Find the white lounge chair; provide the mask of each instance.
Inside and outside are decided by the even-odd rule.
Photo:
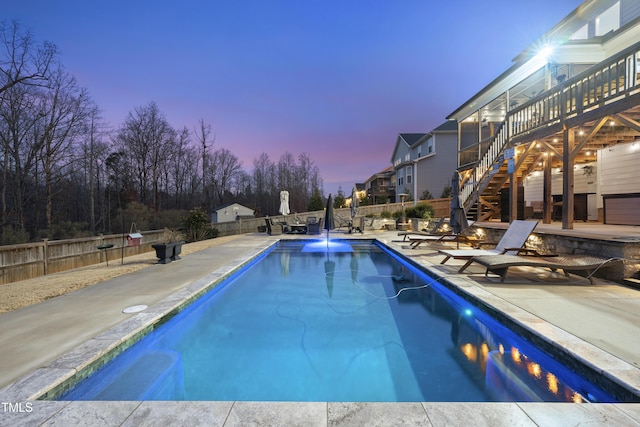
[[[446,234],[427,235],[419,237],[409,237],[410,242],[410,247],[414,249],[425,243],[435,243],[433,242],[444,243],[450,242],[459,243],[465,243],[473,247],[477,247],[481,242],[470,234],[470,230],[473,225],[474,221],[469,221],[468,226],[461,233],[457,234],[450,233]]]
[[[413,231],[411,230],[398,232],[398,236],[403,236],[403,241],[406,241],[407,239],[411,240],[413,235],[426,237],[433,236],[440,236],[446,233],[442,229],[445,222],[445,218],[441,217],[431,228],[430,230],[426,231]]]

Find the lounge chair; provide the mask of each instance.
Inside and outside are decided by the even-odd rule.
[[[441,262],[442,265],[452,258],[457,259],[464,259],[469,261],[460,269],[460,273],[470,264],[473,257],[482,256],[507,254],[512,255],[516,255],[523,252],[535,255],[540,255],[534,250],[524,248],[526,241],[537,225],[539,221],[532,221],[514,220],[509,226],[500,240],[496,245],[494,249],[469,249],[439,250],[438,252],[446,256]]]
[[[322,218],[318,219],[314,216],[307,218],[306,223],[307,230],[307,234],[321,234],[322,220]]]
[[[435,242],[444,243],[450,242],[461,243],[465,243],[472,247],[477,248],[482,243],[470,233],[471,228],[474,222],[469,220],[468,227],[458,234],[444,234],[428,235],[420,237],[409,237],[410,242],[410,246],[413,250],[424,243],[431,243]]]
[[[548,268],[553,271],[562,270],[567,277],[569,273],[574,273],[578,271],[587,271],[586,277],[593,286],[594,280],[592,276],[597,270],[607,264],[621,260],[612,258],[608,259],[586,255],[561,255],[550,257],[541,256],[537,257],[510,255],[490,255],[488,256],[477,256],[472,258],[460,271],[461,272],[469,265],[474,262],[486,267],[485,276],[490,272],[499,275],[503,283],[509,268],[519,266]]]
[[[412,235],[421,236],[440,236],[446,232],[441,229],[445,222],[445,217],[441,217],[428,231],[404,231],[398,232],[398,236],[403,236],[403,241],[410,240]]]

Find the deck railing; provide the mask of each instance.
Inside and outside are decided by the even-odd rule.
[[[531,133],[558,127],[570,121],[578,121],[583,114],[596,111],[604,107],[610,107],[640,93],[640,43],[637,43],[627,49],[590,68],[568,80],[544,92],[537,97],[507,113],[503,126],[493,139],[484,154],[480,155],[472,170],[471,175],[466,181],[461,190],[461,201],[467,210],[479,200],[479,196],[486,188],[493,174],[504,160],[504,151],[516,138],[521,140]]]

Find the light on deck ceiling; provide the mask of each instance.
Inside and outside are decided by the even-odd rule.
[[[615,121],[611,120],[609,124],[611,125],[609,126],[615,126],[616,125]]]
[[[546,44],[545,43],[538,51],[535,56],[535,58],[540,59],[545,61],[552,55],[554,50],[553,46]]]

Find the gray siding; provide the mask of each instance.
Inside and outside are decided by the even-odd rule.
[[[620,6],[621,12],[621,25],[623,26],[627,24],[636,18],[640,17],[640,1],[636,0],[621,0]]]
[[[417,165],[417,192],[416,197],[419,198],[425,190],[428,190],[434,198],[439,198],[444,188],[449,185],[454,171],[457,166],[457,134],[435,134],[435,155],[421,160]]]

